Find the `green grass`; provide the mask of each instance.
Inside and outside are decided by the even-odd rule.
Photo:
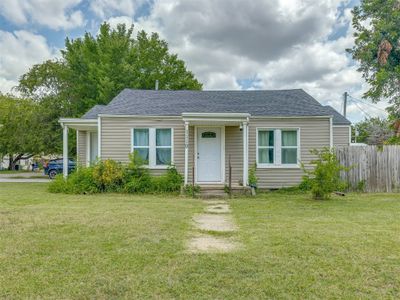
[[[240,231],[236,235],[243,245],[241,251],[225,254],[190,254],[185,251],[185,244],[192,232],[191,217],[204,208],[200,200],[169,196],[137,196],[113,194],[82,196],[48,194],[45,184],[2,183],[0,189],[0,297],[7,298],[168,298],[195,299],[276,298],[399,298],[400,291],[400,196],[393,194],[359,195],[355,194],[341,198],[335,197],[329,201],[313,201],[306,195],[271,193],[251,198],[232,199],[231,206]]]
[[[0,170],[0,174],[17,174],[30,172],[34,173],[32,171],[26,170]]]

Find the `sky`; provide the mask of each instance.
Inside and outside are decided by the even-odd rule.
[[[75,38],[81,36],[86,32],[96,34],[101,23],[107,21],[113,26],[119,23],[134,24],[135,31],[143,29],[149,32],[157,32],[168,42],[170,50],[186,62],[187,66],[203,84],[206,90],[265,89],[285,89],[302,88],[324,105],[330,105],[342,113],[343,94],[346,90],[354,99],[360,99],[368,87],[357,69],[357,64],[345,51],[353,45],[353,29],[351,25],[351,9],[358,4],[358,0],[217,0],[26,0],[0,0],[0,91],[4,93],[11,92],[21,75],[28,71],[31,66],[49,59],[58,58],[66,37]],[[351,98],[347,110],[349,120],[356,122],[366,117],[384,116],[385,101],[375,105],[359,103]]]

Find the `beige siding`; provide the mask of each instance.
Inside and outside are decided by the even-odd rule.
[[[87,146],[87,139],[86,141],[87,136],[87,132],[85,131],[78,131],[77,144],[77,161],[79,165],[85,165],[87,160],[87,152],[86,154]]]
[[[263,120],[259,119],[251,119],[249,125],[249,168],[256,163],[256,130],[258,127],[277,128],[300,128],[300,159],[307,167],[314,156],[310,154],[310,150],[315,149],[319,149],[330,146],[330,122],[329,118],[313,118],[283,119],[267,119]],[[258,184],[260,188],[277,188],[296,185],[302,181],[303,171],[299,168],[274,168],[276,169],[269,168],[257,169]]]
[[[174,138],[173,145],[173,155],[174,163],[181,174],[184,174],[184,124],[182,120],[156,119],[143,119],[118,117],[114,118],[104,117],[101,120],[101,159],[111,159],[126,163],[129,161],[129,154],[131,151],[131,132],[132,128],[148,127],[161,128],[173,128],[173,134]],[[158,169],[151,172],[154,174],[161,174],[166,171]]]
[[[184,122],[180,119],[152,119],[118,118],[103,117],[101,129],[101,155],[102,159],[112,159],[126,163],[129,159],[128,156],[131,151],[131,129],[137,127],[168,127],[173,128],[174,134],[174,149],[173,153],[174,163],[181,174],[184,174]],[[309,163],[314,157],[310,154],[310,150],[316,148],[329,147],[330,143],[330,125],[329,118],[269,119],[257,119],[251,118],[249,125],[249,168],[256,162],[256,128],[260,127],[277,128],[300,128],[300,159],[306,166],[310,166]],[[242,161],[243,157],[242,134],[238,126],[227,126],[225,129],[225,146],[226,152],[225,156],[226,182],[228,182],[228,177],[229,155],[231,156],[232,172],[232,184],[238,184],[242,179]],[[303,175],[303,171],[299,168],[294,168],[264,169],[258,168],[257,173],[260,188],[277,188],[287,186],[292,186],[299,183]],[[188,168],[189,174],[188,182],[191,183],[193,178],[194,146],[194,126],[189,126],[189,164]],[[162,174],[165,170],[152,170],[153,174]]]
[[[336,146],[347,146],[349,145],[350,135],[349,137],[350,132],[349,130],[349,126],[341,127],[343,126],[333,126],[333,145]]]
[[[238,126],[226,126],[225,129],[225,153],[226,151],[225,160],[225,164],[226,174],[225,178],[227,183],[229,182],[229,156],[231,160],[232,172],[232,184],[237,185],[242,182],[243,174],[243,137],[242,132]]]

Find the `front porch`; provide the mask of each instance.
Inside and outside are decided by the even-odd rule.
[[[185,126],[185,138],[184,147],[185,151],[184,172],[184,180],[185,185],[190,184],[200,185],[206,187],[211,185],[224,187],[231,180],[232,186],[246,186],[248,182],[248,124],[250,115],[242,113],[183,113],[182,116]]]
[[[63,129],[63,154],[64,162],[68,163],[68,130],[73,129],[77,131],[77,164],[88,166],[97,159],[111,159],[124,163],[128,163],[130,154],[134,149],[134,128],[148,129],[150,134],[146,146],[150,155],[149,169],[153,175],[163,174],[169,165],[159,165],[156,161],[157,153],[156,131],[162,129],[170,129],[170,134],[165,136],[163,141],[168,149],[171,149],[171,162],[184,177],[184,185],[217,186],[223,190],[224,186],[229,184],[233,187],[242,187],[248,185],[248,132],[249,114],[241,113],[184,113],[180,116],[160,119],[129,116],[117,117],[100,115],[95,119],[59,119]],[[64,171],[64,176],[69,175]]]

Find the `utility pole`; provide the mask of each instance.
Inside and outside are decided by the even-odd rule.
[[[159,88],[159,80],[156,80],[155,83],[155,90],[158,90]]]
[[[344,100],[343,111],[343,115],[346,119],[347,109],[347,105],[348,93],[346,92],[344,92]]]

